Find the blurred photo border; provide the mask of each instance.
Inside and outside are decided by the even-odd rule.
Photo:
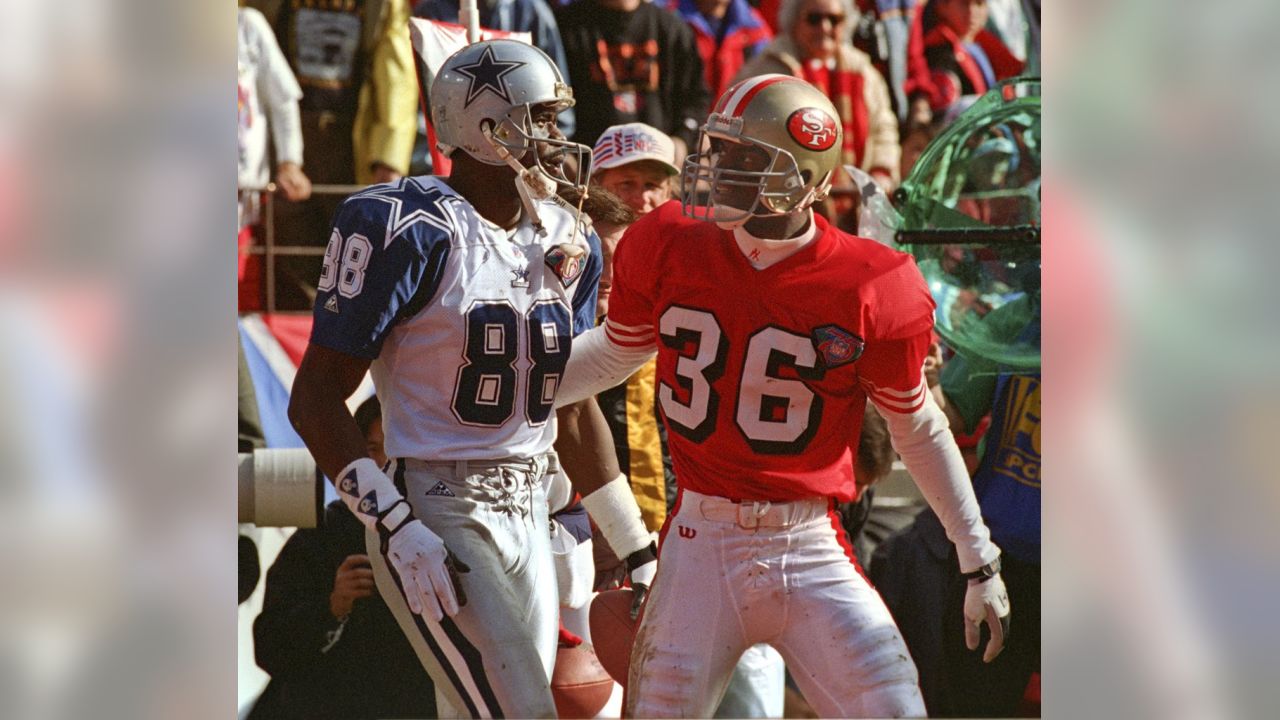
[[[236,545],[231,534],[236,512],[236,7],[228,1],[70,0],[54,3],[0,0],[0,275],[0,394],[5,408],[2,531],[12,560],[0,609],[0,697],[13,718],[227,718],[236,712]],[[1280,485],[1274,448],[1280,431],[1280,341],[1273,330],[1280,292],[1274,211],[1280,135],[1275,133],[1278,5],[1258,0],[1215,6],[1183,2],[1047,3],[1044,26],[1044,439],[1044,713],[1056,717],[1264,717],[1280,706],[1280,630],[1273,613],[1280,582]]]

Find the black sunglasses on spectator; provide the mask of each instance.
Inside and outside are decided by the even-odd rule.
[[[845,15],[823,13],[819,12],[810,12],[805,15],[805,21],[812,26],[820,26],[823,20],[827,20],[831,22],[832,26],[837,26],[843,23],[845,19]]]

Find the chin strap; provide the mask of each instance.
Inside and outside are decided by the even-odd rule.
[[[536,208],[536,202],[549,200],[557,196],[557,182],[538,162],[531,168],[524,166],[511,153],[505,145],[495,139],[486,127],[485,136],[502,160],[518,174],[515,184],[524,209],[539,232],[543,232],[543,227]],[[583,233],[583,246],[589,246],[586,226],[583,222],[583,205],[589,193],[588,186],[583,185],[576,209],[575,228]],[[537,152],[532,149],[528,152]]]
[[[544,231],[537,209],[536,202],[549,199],[555,195],[556,183],[538,164],[532,169],[524,166],[514,157],[504,144],[500,143],[492,136],[491,129],[487,127],[483,130],[485,137],[498,155],[517,175],[515,184],[525,212],[539,232]]]

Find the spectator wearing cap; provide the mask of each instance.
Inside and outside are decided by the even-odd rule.
[[[671,197],[671,178],[680,173],[675,164],[675,145],[670,137],[656,128],[642,123],[631,123],[608,127],[596,142],[593,152],[594,181],[620,198],[639,215],[643,215],[663,204]]]
[[[773,37],[773,31],[757,9],[746,0],[666,0],[667,7],[681,16],[694,31],[698,51],[702,59],[706,81],[713,97],[719,97],[731,84],[731,80],[746,61],[760,53]]]

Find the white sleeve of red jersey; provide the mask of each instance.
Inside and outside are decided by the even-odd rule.
[[[555,408],[563,407],[593,396],[601,391],[614,387],[627,379],[657,352],[652,328],[629,328],[612,324],[607,318],[605,323],[574,338],[569,359],[560,385],[556,393]]]
[[[990,539],[989,531],[982,519],[980,510],[965,463],[949,428],[949,422],[922,378],[916,391],[900,391],[869,388],[868,396],[887,423],[893,445],[930,506],[940,520],[950,541],[956,546],[961,572],[971,572],[996,559],[1000,551]]]

